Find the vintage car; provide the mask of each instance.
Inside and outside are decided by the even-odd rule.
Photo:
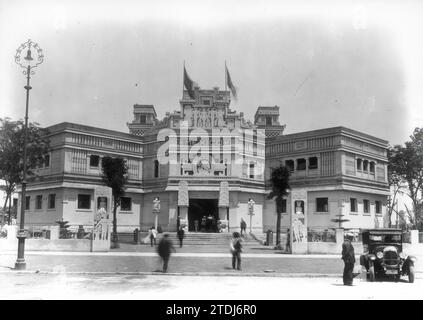
[[[386,276],[399,280],[402,275],[407,275],[410,283],[414,282],[414,264],[416,261],[416,257],[412,256],[407,256],[402,250],[403,234],[401,229],[370,229],[362,231],[363,251],[364,252],[360,257],[360,264],[366,268],[369,280],[373,281],[377,278],[375,277]]]

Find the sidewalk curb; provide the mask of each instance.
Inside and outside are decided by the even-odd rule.
[[[238,277],[270,277],[293,278],[342,278],[342,274],[339,273],[335,274],[309,273],[288,273],[266,272],[261,273],[255,272],[236,272],[232,273],[226,272],[173,272],[163,273],[159,271],[133,272],[116,272],[104,271],[106,272],[96,271],[91,272],[85,271],[72,271],[68,272],[46,271],[23,270],[19,271],[11,270],[0,271],[0,274],[26,274],[49,275],[125,275],[129,275],[127,276],[136,275],[145,276],[149,275],[162,276],[215,276]],[[357,277],[357,281],[366,281]],[[418,279],[423,279],[423,275],[422,277],[418,277]],[[415,272],[418,273],[423,274],[423,272]]]
[[[40,271],[39,272],[33,271],[17,271],[12,270],[8,271],[0,271],[0,274],[26,274],[49,275],[145,275],[168,276],[218,276],[241,277],[286,277],[297,278],[317,278],[340,277],[342,278],[342,274],[318,274],[296,273],[249,273],[207,272],[188,272],[190,273],[178,272],[173,273],[171,272],[163,273],[159,271],[155,272],[108,272],[110,271],[100,272],[95,271],[93,272],[82,271],[68,272]]]

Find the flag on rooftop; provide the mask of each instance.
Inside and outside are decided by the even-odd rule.
[[[194,87],[196,84],[195,82],[191,80],[191,79],[188,75],[184,64],[184,85],[188,92],[188,95],[193,99],[195,99],[194,92]]]
[[[226,75],[227,84],[232,93],[233,96],[236,101],[237,99],[237,91],[235,86],[234,86],[232,81],[228,70],[225,63]]]

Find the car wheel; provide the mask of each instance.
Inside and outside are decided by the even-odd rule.
[[[373,262],[370,262],[369,265],[369,278],[370,282],[374,282],[375,280],[375,272]]]
[[[413,283],[414,281],[414,265],[410,264],[409,269],[409,283]]]

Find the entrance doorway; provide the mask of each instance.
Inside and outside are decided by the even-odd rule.
[[[195,232],[218,232],[217,223],[219,217],[218,214],[218,199],[189,199],[188,218],[188,230]]]

